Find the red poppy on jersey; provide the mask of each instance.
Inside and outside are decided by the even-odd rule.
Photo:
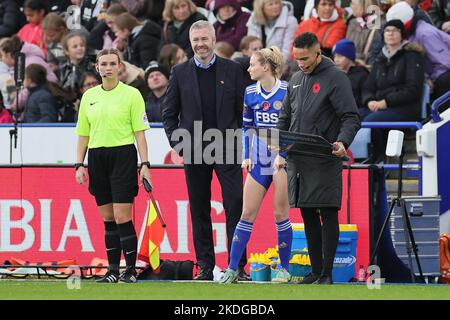
[[[270,103],[266,101],[263,103],[263,110],[266,111],[270,108]]]
[[[313,92],[317,94],[320,90],[320,85],[317,83],[315,83],[312,87]]]

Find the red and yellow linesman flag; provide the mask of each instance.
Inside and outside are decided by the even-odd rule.
[[[159,209],[154,199],[151,191],[152,189],[149,183],[145,179],[144,186],[148,193],[150,199],[146,216],[146,225],[144,234],[141,245],[139,251],[139,258],[149,262],[152,269],[156,271],[159,267],[160,263],[160,246],[164,238],[165,228],[165,224],[159,211]]]

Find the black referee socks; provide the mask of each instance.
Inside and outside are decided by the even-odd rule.
[[[137,253],[137,237],[134,226],[131,220],[122,224],[117,224],[119,230],[120,236],[120,240],[122,248],[125,258],[127,268],[135,268]]]
[[[119,231],[117,225],[115,221],[104,221],[105,227],[105,243],[109,266],[109,270],[114,273],[119,273],[119,267],[121,251],[121,247]]]

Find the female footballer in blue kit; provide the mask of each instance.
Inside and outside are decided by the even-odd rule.
[[[287,174],[285,168],[277,164],[275,157],[282,156],[269,151],[266,144],[255,135],[253,136],[251,127],[262,128],[275,128],[278,121],[279,111],[287,91],[287,82],[279,80],[283,67],[283,55],[277,47],[263,48],[253,54],[250,61],[250,66],[248,70],[252,79],[257,80],[256,84],[247,86],[244,99],[243,128],[243,143],[244,153],[242,167],[248,171],[244,187],[243,202],[243,212],[240,220],[235,230],[232,242],[229,265],[220,281],[225,284],[236,282],[238,277],[238,264],[251,235],[253,225],[264,197],[272,182],[274,183],[274,210],[278,239],[278,244],[281,267],[272,281],[279,282],[288,282],[291,277],[288,271],[292,240],[292,229],[289,217],[289,208],[287,188]]]

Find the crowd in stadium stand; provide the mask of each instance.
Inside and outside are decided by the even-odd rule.
[[[193,56],[189,38],[189,28],[197,20],[209,20],[216,30],[216,55],[236,61],[241,65],[247,85],[252,83],[247,71],[251,53],[264,47],[278,46],[286,61],[282,79],[287,80],[299,69],[292,55],[292,45],[295,37],[304,32],[313,32],[319,38],[323,54],[333,58],[335,62],[350,78],[362,121],[420,121],[424,91],[431,95],[431,101],[450,90],[450,0],[444,0],[253,0],[66,0],[56,1],[34,0],[0,0],[0,123],[13,122],[12,114],[20,122],[76,122],[79,100],[85,91],[101,82],[95,70],[95,55],[101,49],[115,47],[122,53],[124,61],[120,71],[120,80],[139,89],[145,100],[149,122],[161,122],[161,108],[171,68]],[[14,77],[15,58],[20,51],[25,54],[25,79],[18,98]]]

